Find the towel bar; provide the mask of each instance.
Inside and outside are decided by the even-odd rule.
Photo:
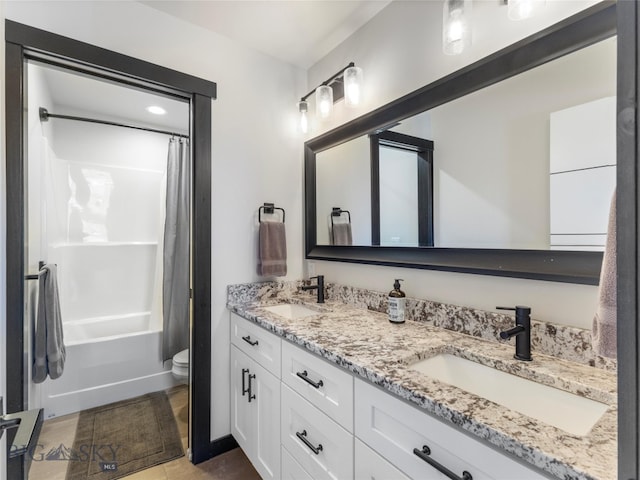
[[[39,277],[39,273],[35,274],[30,274],[25,276],[25,280],[37,280]],[[39,272],[45,264],[45,262],[43,261],[39,261],[39,262],[38,266]]]

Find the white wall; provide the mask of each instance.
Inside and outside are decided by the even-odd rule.
[[[459,56],[445,56],[441,49],[441,31],[442,3],[434,1],[408,1],[396,0],[353,35],[311,68],[308,73],[309,86],[319,85],[330,74],[352,61],[363,68],[365,80],[364,103],[360,109],[352,110],[344,108],[343,101],[335,105],[333,118],[327,123],[319,125],[309,134],[310,138],[391,101],[598,2],[586,0],[548,2],[539,16],[518,22],[507,20],[507,8],[500,1],[484,0],[474,2],[473,43],[471,49]],[[533,318],[590,328],[597,301],[597,287],[517,279],[349,264],[334,262],[317,262],[316,271],[327,276],[327,280],[382,291],[391,291],[393,278],[404,278],[403,289],[408,295],[490,310],[501,304],[511,305],[520,304],[530,305],[533,309]]]
[[[317,244],[322,245],[330,245],[330,221],[329,216],[334,206],[349,211],[351,216],[353,245],[371,245],[371,215],[370,194],[371,190],[370,169],[369,138],[365,135],[351,141],[321,152],[317,156],[316,182],[317,190],[316,199],[317,223]],[[347,215],[343,214],[339,221],[346,221]]]
[[[27,128],[28,132],[27,157],[28,185],[28,205],[32,214],[28,218],[27,228],[30,233],[27,243],[27,273],[36,273],[39,268],[39,260],[47,259],[44,252],[46,246],[41,240],[44,236],[41,211],[44,206],[41,195],[41,186],[45,177],[42,168],[44,164],[42,151],[43,139],[51,134],[51,125],[40,122],[39,117],[38,107],[51,108],[52,104],[51,96],[41,69],[29,64],[28,71],[29,85],[27,110],[28,114]],[[25,315],[33,326],[35,323],[35,303],[37,292],[37,281],[29,281],[25,287],[29,301],[25,302]],[[41,408],[40,396],[41,385],[30,382],[28,391],[29,401],[29,408]],[[33,329],[29,327],[27,334],[28,358],[31,358],[32,339]],[[31,379],[31,364],[27,363],[27,377]]]
[[[227,284],[259,280],[256,274],[257,229],[257,209],[264,202],[273,202],[287,211],[288,278],[294,279],[302,276],[302,140],[296,132],[295,103],[306,87],[303,72],[299,69],[244,47],[224,37],[174,18],[137,2],[6,2],[6,18],[70,37],[217,82],[219,98],[212,103],[213,166],[212,235],[212,439],[229,433],[229,390],[228,313],[225,307]]]
[[[549,224],[549,126],[551,112],[616,94],[616,38],[611,38],[431,110],[434,146],[435,244],[442,247],[549,249]],[[592,136],[594,143],[605,142],[600,136]],[[608,213],[609,200],[605,200],[602,209]],[[615,115],[607,120],[615,129]]]

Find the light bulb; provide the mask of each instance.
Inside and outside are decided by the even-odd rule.
[[[448,55],[456,55],[462,53],[471,43],[471,31],[470,27],[471,7],[471,0],[445,0],[443,11],[443,52]]]
[[[508,0],[508,18],[512,20],[520,20],[528,18],[532,16],[545,4],[545,0]]]
[[[363,70],[359,67],[353,66],[346,69],[343,74],[344,82],[345,105],[349,107],[354,107],[360,104],[361,100],[361,91],[363,83]]]
[[[159,106],[152,105],[147,107],[146,110],[150,113],[157,115],[164,115],[167,113],[165,109]]]
[[[306,134],[308,131],[308,103],[303,100],[298,103],[298,107],[300,114],[300,126],[301,132]]]
[[[328,118],[331,114],[333,110],[333,90],[330,86],[324,85],[320,85],[316,90],[316,113],[319,118],[323,120]]]

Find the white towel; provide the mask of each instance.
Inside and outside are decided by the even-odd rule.
[[[599,286],[599,301],[592,325],[592,344],[595,352],[599,355],[611,358],[617,358],[617,269],[616,260],[617,256],[616,241],[616,195],[614,191],[609,216],[608,229]]]
[[[44,381],[48,374],[51,379],[55,379],[61,376],[63,372],[66,354],[63,338],[63,332],[57,281],[57,265],[47,264],[40,269],[38,284],[38,301],[36,319],[36,328],[34,334],[34,362],[32,372],[33,383],[40,383]]]

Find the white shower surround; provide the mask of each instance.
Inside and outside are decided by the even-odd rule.
[[[45,221],[39,222],[37,235],[30,238],[29,270],[36,268],[38,258],[57,265],[61,309],[67,357],[63,375],[55,380],[48,379],[38,388],[32,388],[32,406],[44,407],[46,419],[168,388],[177,383],[171,374],[171,365],[162,361],[162,315],[160,305],[163,268],[155,269],[162,250],[168,136],[136,130],[52,118],[40,128],[36,121],[29,142],[40,142],[38,159],[30,159],[31,170],[40,169],[37,184],[30,185],[30,190],[39,189],[37,195]],[[44,104],[48,111],[103,119],[99,113],[83,112],[58,105]]]

